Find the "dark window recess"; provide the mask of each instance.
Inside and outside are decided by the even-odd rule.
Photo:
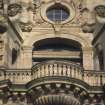
[[[36,50],[36,51],[39,50],[37,51],[46,50],[59,51],[65,50],[72,51],[80,51],[80,48],[76,47],[72,45],[68,45],[60,43],[61,44],[57,43],[54,43],[50,44],[44,44],[34,48],[33,51]]]
[[[50,18],[50,20],[55,22],[58,21],[59,22],[64,21],[68,18],[70,14],[68,9],[66,7],[62,6],[54,5],[56,6],[53,6],[47,10],[47,16],[49,20]]]
[[[101,50],[101,52],[100,50],[98,54],[99,60],[99,65],[101,70],[103,71],[104,69],[104,61],[103,50]]]
[[[50,38],[46,39],[38,41],[37,42],[33,44],[33,53],[36,51],[40,51],[40,54],[41,52],[43,56],[43,51],[49,51],[50,54],[50,52],[54,52],[56,51],[60,53],[61,53],[61,51],[67,52],[71,51],[70,52],[72,51],[80,53],[79,57],[78,58],[76,57],[72,57],[72,55],[70,59],[70,57],[68,58],[63,57],[65,56],[59,57],[60,56],[53,57],[51,58],[46,56],[40,57],[35,58],[34,56],[32,57],[33,63],[34,64],[37,62],[42,62],[48,60],[64,60],[71,61],[77,63],[81,65],[83,64],[83,59],[82,55],[83,56],[81,47],[80,43],[76,42],[77,41],[61,38]]]
[[[0,34],[2,34],[7,31],[7,28],[5,26],[1,25],[0,26]]]
[[[12,64],[14,64],[17,58],[17,50],[13,48],[12,51]]]

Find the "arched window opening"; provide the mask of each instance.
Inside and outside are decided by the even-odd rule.
[[[49,50],[54,51],[60,51],[64,50],[73,51],[80,51],[81,49],[81,45],[75,41],[67,39],[61,38],[46,38],[48,39],[41,40],[35,43],[34,43],[33,47],[33,51]]]
[[[68,39],[62,38],[49,38],[41,40],[40,40],[33,44],[33,62],[40,62],[48,60],[66,60],[75,62],[82,65],[82,54],[83,56],[82,51],[81,44],[76,41]]]
[[[100,70],[104,71],[102,70],[104,70],[104,61],[103,57],[104,59],[103,54],[103,50],[101,50],[101,52],[100,50],[98,54],[99,60]]]

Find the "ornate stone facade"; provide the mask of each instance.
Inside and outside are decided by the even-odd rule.
[[[3,105],[7,104],[8,105],[104,105],[105,103],[105,73],[104,68],[105,62],[104,51],[105,15],[105,1],[103,0],[48,0],[0,0],[0,104]]]

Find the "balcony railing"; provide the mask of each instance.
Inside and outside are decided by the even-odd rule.
[[[60,76],[58,77],[63,76],[67,77],[76,78],[82,80],[83,78],[82,74],[83,76],[83,69],[78,65],[74,63],[66,62],[62,61],[64,62],[58,61],[52,61],[48,62],[50,61],[46,62],[40,63],[36,65],[32,68],[32,79],[35,79],[48,76]]]
[[[9,79],[13,84],[25,84],[30,81],[31,81],[31,70],[27,69],[28,70],[24,69],[8,69],[4,70],[6,69],[1,69],[0,72],[0,81],[3,80]]]
[[[54,77],[52,76],[61,77],[68,77],[76,79],[78,79],[85,82],[91,86],[102,86],[105,82],[105,72],[90,70],[84,70],[81,66],[77,64],[72,62],[56,61],[49,61],[51,62],[47,61],[49,62],[45,62],[37,64],[34,67],[33,65],[32,72],[32,80],[35,79],[37,79],[43,77],[49,77],[47,76]]]
[[[40,63],[39,63],[33,66],[32,70],[28,69],[27,70],[25,69],[7,69],[9,70],[5,69],[1,69],[0,72],[0,80],[3,80],[8,79],[14,84],[25,84],[32,80],[41,79],[39,78],[46,77],[63,77],[77,79],[82,81],[90,85],[91,86],[102,86],[105,82],[105,72],[90,70],[83,70],[83,68],[79,65],[75,63],[63,61],[50,61],[46,62],[48,61]]]
[[[84,82],[85,82],[92,86],[101,86],[105,84],[105,72],[92,70],[84,70],[83,75],[84,73],[83,78],[84,78]]]

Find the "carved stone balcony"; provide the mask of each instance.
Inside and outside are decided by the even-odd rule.
[[[90,86],[99,86],[101,87],[103,81],[105,77],[104,78],[105,73],[102,74],[101,72],[99,73],[95,71],[95,73],[91,71],[85,71],[81,66],[77,64],[72,62],[62,61],[56,61],[52,60],[54,61],[48,61],[40,63],[37,64],[32,67],[32,81],[30,81],[27,85],[29,95],[30,93],[31,98],[35,104],[36,105],[51,105],[49,104],[56,105],[78,105],[86,103],[82,101],[85,96],[87,98],[83,100],[89,100],[90,98],[88,91],[93,92],[97,92],[97,90],[97,89],[91,90]],[[98,98],[98,95],[96,93],[95,96],[95,100],[99,100],[96,97],[97,96]],[[99,88],[98,91],[102,92],[101,88],[100,90]],[[98,104],[98,101],[97,102]]]
[[[0,80],[3,80],[8,79],[14,84],[25,84],[33,80],[35,81],[42,78],[48,77],[49,79],[56,78],[58,79],[59,77],[60,80],[64,78],[65,79],[70,79],[70,78],[74,80],[79,80],[86,83],[91,86],[102,86],[105,82],[105,72],[92,70],[83,70],[83,68],[79,65],[75,63],[63,61],[49,61],[45,62],[39,63],[33,66],[32,70],[28,69],[1,69],[0,72]]]
[[[8,88],[8,83],[5,81],[9,80],[10,86],[10,88],[9,86],[11,92],[19,92],[27,92],[28,96],[31,96],[28,98],[31,98],[32,102],[36,105],[51,105],[49,104],[56,105],[56,103],[59,103],[61,105],[81,105],[88,101],[92,103],[94,103],[94,101],[97,103],[101,103],[103,95],[104,92],[102,87],[105,83],[105,72],[90,70],[85,70],[79,65],[75,63],[66,61],[57,61],[51,60],[53,61],[47,61],[39,63],[33,66],[32,69],[1,69],[0,72],[0,88],[1,90],[6,87]],[[84,102],[83,100],[84,97]],[[93,100],[90,99],[92,98]]]
[[[91,86],[103,86],[101,85],[105,83],[105,72],[90,70],[84,70],[81,66],[77,64],[72,62],[60,61],[48,61],[46,62],[39,63],[33,66],[32,71],[32,80],[41,79],[39,78],[48,77],[50,78],[48,79],[56,77],[57,79],[57,77],[62,79],[64,78],[66,78],[71,79],[69,78],[76,80],[74,79],[82,81],[86,83]]]
[[[35,79],[37,79],[43,77],[68,77],[78,79],[83,80],[83,69],[84,68],[80,67],[80,65],[70,62],[62,61],[50,61],[46,62],[40,63],[34,66],[33,65],[32,72],[32,80]]]

